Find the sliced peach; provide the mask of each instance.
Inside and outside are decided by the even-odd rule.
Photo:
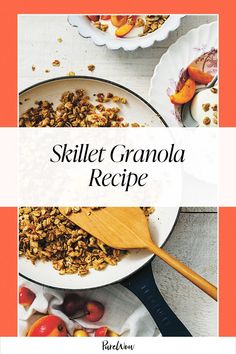
[[[128,17],[129,16],[111,16],[111,21],[114,26],[119,28],[120,27],[124,25],[125,24],[126,24]]]
[[[90,21],[95,22],[99,21],[99,17],[101,16],[98,15],[89,15],[87,16]]]
[[[175,93],[175,94],[170,96],[170,99],[173,104],[182,104],[186,103],[192,99],[195,93],[196,87],[195,81],[190,78],[188,79],[187,79],[180,91]]]
[[[207,84],[211,82],[213,78],[213,77],[210,73],[204,72],[198,69],[197,67],[190,65],[188,68],[188,72],[191,78],[198,83],[203,84]]]
[[[111,19],[111,15],[102,15],[101,18],[101,20],[110,20]]]
[[[137,16],[130,16],[127,21],[127,23],[120,27],[116,30],[115,35],[118,37],[123,37],[129,33],[133,28],[135,24]]]

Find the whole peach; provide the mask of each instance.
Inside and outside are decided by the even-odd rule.
[[[31,290],[26,287],[21,287],[19,290],[19,303],[24,306],[30,306],[33,302],[36,296]]]
[[[53,315],[47,315],[40,318],[35,322],[34,322],[29,331],[27,335],[27,336],[32,337],[61,337],[68,336],[67,328],[66,327],[64,322],[60,317]]]
[[[95,322],[100,320],[104,314],[104,307],[100,302],[96,301],[89,301],[85,303],[84,308],[87,314],[83,318],[90,322]]]

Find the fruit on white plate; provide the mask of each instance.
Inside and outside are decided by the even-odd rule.
[[[196,85],[195,81],[190,78],[186,80],[182,88],[177,92],[173,95],[170,96],[170,99],[173,104],[183,104],[189,102],[193,97],[195,93],[196,89]]]
[[[196,66],[190,65],[188,68],[188,73],[191,78],[196,82],[200,84],[205,84],[205,85],[211,82],[213,78],[213,77],[210,73],[199,70]]]

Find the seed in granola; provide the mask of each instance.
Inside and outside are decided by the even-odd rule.
[[[88,70],[92,72],[95,70],[95,65],[91,64],[88,65]]]
[[[202,104],[202,107],[205,112],[207,112],[208,111],[210,107],[210,103],[206,103]]]
[[[56,59],[52,62],[52,65],[55,67],[59,67],[60,65],[60,61]]]
[[[203,124],[205,125],[209,125],[211,123],[211,119],[209,117],[205,117],[203,120]]]
[[[71,71],[67,73],[67,76],[75,76],[75,72]]]
[[[215,116],[213,119],[213,123],[217,125],[218,124],[218,120]]]

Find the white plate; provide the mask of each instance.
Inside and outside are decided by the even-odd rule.
[[[169,96],[174,93],[182,75],[189,65],[205,53],[214,53],[214,51],[218,49],[218,27],[217,22],[211,22],[213,23],[203,25],[190,31],[185,35],[178,39],[174,44],[170,46],[166,53],[162,57],[159,63],[156,67],[151,81],[149,93],[149,101],[153,107],[157,109],[169,126],[183,126],[180,120],[180,107],[177,107],[170,102]],[[212,72],[217,71],[217,64],[214,57],[209,56],[208,65],[212,67]]]
[[[72,91],[79,88],[86,89],[88,95],[92,98],[94,93],[103,92],[112,92],[113,94],[127,98],[129,104],[125,105],[121,105],[121,111],[126,120],[131,123],[135,121],[148,126],[165,126],[164,123],[152,107],[141,98],[131,91],[121,86],[114,83],[96,78],[82,77],[67,77],[47,81],[36,85],[26,90],[21,94],[19,100],[23,103],[19,107],[20,114],[33,105],[35,100],[48,100],[56,105],[62,93],[68,90]],[[83,277],[76,275],[60,275],[52,266],[50,262],[45,263],[39,262],[35,265],[21,256],[19,263],[19,271],[22,276],[30,280],[43,285],[64,289],[84,289],[93,288],[106,285],[118,281],[134,272],[148,261],[152,256],[149,252],[142,250],[137,251],[133,250],[119,262],[117,266],[108,266],[105,270],[101,271],[91,270],[90,274]],[[150,226],[153,239],[160,247],[166,241],[175,223],[178,213],[178,208],[160,208],[156,207],[154,214],[150,215]]]
[[[120,38],[116,37],[111,33],[107,32],[103,32],[95,27],[84,15],[68,15],[68,21],[72,26],[77,27],[80,35],[86,38],[92,38],[93,42],[97,45],[106,45],[110,49],[117,49],[122,48],[128,51],[133,51],[139,47],[146,48],[152,45],[155,41],[159,42],[167,38],[170,31],[173,31],[179,27],[181,18],[185,15],[171,15],[165,22],[162,27],[152,33],[145,36],[139,37],[130,37]]]

